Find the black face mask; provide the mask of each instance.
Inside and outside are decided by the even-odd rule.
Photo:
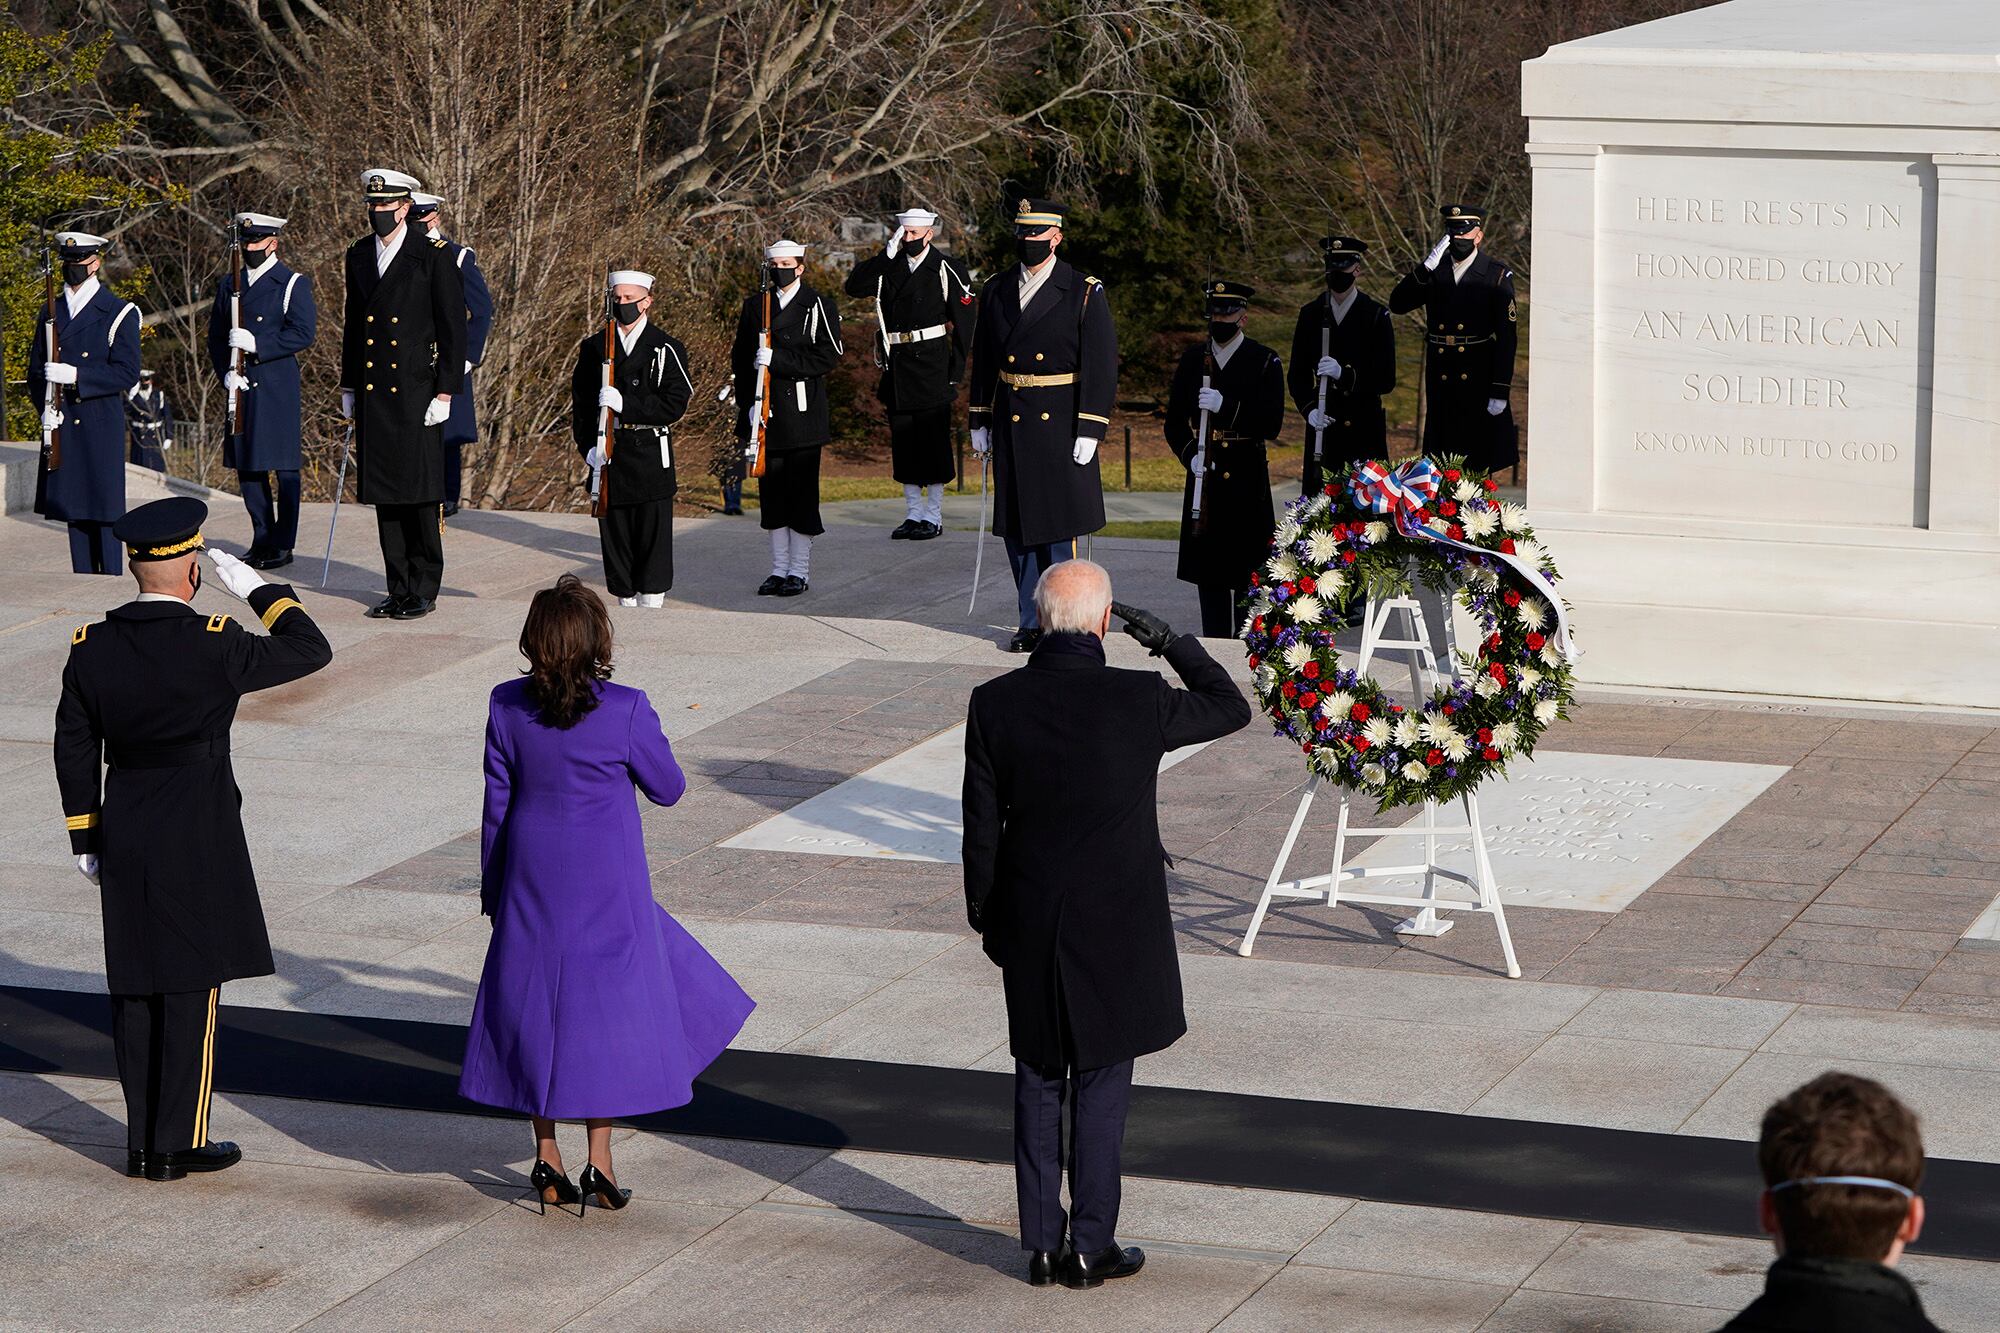
[[[385,239],[401,225],[394,209],[383,209],[379,210],[370,210],[369,217],[371,227],[376,237]]]
[[[616,321],[622,325],[629,325],[637,321],[641,314],[639,301],[618,301],[613,304]]]
[[[246,268],[255,269],[272,257],[272,252],[268,250],[253,250],[246,244],[241,247],[243,264]]]
[[[1462,260],[1471,255],[1476,247],[1474,241],[1468,236],[1454,236],[1449,241],[1448,250],[1454,260]]]
[[[198,560],[191,568],[191,596],[198,594],[202,583],[201,567]]]
[[[767,268],[768,283],[775,290],[781,290],[799,279],[802,269],[772,265]]]
[[[1356,272],[1352,268],[1340,269],[1330,267],[1327,271],[1327,284],[1330,290],[1337,293],[1345,292],[1353,286],[1356,280]]]
[[[1033,238],[1021,237],[1016,240],[1017,254],[1022,262],[1029,267],[1036,267],[1046,260],[1053,251],[1053,241],[1047,238]]]
[[[71,287],[81,286],[91,275],[87,263],[74,261],[64,261],[62,265],[62,271],[64,282]]]
[[[1211,321],[1208,326],[1208,331],[1211,339],[1218,344],[1225,344],[1235,337],[1241,330],[1241,326],[1233,322]]]

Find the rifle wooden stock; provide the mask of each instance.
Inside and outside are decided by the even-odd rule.
[[[592,516],[604,517],[610,506],[609,462],[614,445],[616,414],[607,406],[600,406],[596,440],[605,457],[605,465],[594,474]],[[616,329],[615,294],[607,283],[606,296],[607,306],[602,367],[601,387],[611,387],[614,377],[614,364],[616,344]]]
[[[767,467],[767,437],[770,412],[770,369],[767,365],[758,367],[758,383],[751,421],[753,454],[749,475],[756,479],[765,475]],[[766,279],[762,299],[762,327],[760,335],[760,349],[768,349],[771,345],[772,307],[773,293]]]

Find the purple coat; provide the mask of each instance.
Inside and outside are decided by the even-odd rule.
[[[493,918],[493,934],[475,1003],[460,1085],[461,1095],[478,1102],[559,1120],[640,1115],[691,1101],[693,1080],[732,1040],[755,1005],[733,979],[653,898],[633,786],[658,806],[675,804],[687,786],[645,693],[605,682],[598,706],[566,731],[541,724],[522,678],[492,691],[486,740],[482,910]]]

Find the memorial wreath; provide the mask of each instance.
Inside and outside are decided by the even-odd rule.
[[[1252,579],[1244,633],[1256,695],[1280,734],[1300,746],[1314,775],[1391,807],[1457,798],[1532,750],[1548,724],[1566,715],[1573,691],[1574,654],[1552,559],[1534,537],[1522,506],[1497,498],[1494,480],[1451,459],[1419,459],[1397,466],[1374,461],[1351,464],[1323,492],[1291,503],[1277,525],[1268,565]],[[1460,655],[1461,680],[1447,679],[1426,699],[1406,708],[1372,678],[1342,666],[1334,637],[1356,600],[1409,596],[1413,577],[1467,611],[1482,629],[1476,652]]]

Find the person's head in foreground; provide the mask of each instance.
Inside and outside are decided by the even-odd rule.
[[[607,610],[598,595],[574,575],[565,574],[552,586],[534,594],[521,634],[518,647],[528,662],[529,693],[544,724],[559,728],[569,728],[598,705],[598,683],[610,679],[612,672],[612,626]]]
[[[1042,628],[1047,634],[1066,633],[1091,634],[1102,640],[1108,630],[1111,612],[1112,590],[1109,575],[1103,567],[1089,560],[1071,559],[1050,566],[1039,579],[1034,596]]]
[[[1762,1122],[1757,1156],[1765,1188],[1759,1200],[1759,1219],[1780,1254],[1768,1273],[1765,1293],[1727,1326],[1731,1329],[1841,1330],[1932,1329],[1909,1282],[1890,1270],[1920,1234],[1926,1211],[1918,1191],[1925,1166],[1918,1117],[1879,1082],[1832,1070],[1792,1091],[1769,1108]]]
[[[142,595],[171,596],[190,603],[201,586],[201,572],[198,560],[205,546],[200,530],[208,512],[205,503],[190,497],[174,497],[144,504],[129,511],[114,524],[113,537],[126,546],[129,569]]]

